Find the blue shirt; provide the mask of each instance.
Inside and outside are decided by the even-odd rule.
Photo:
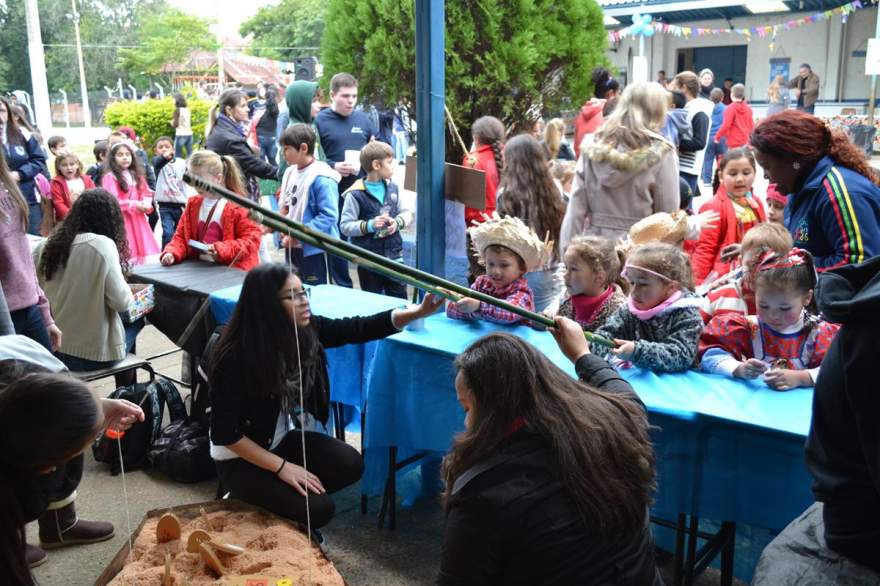
[[[723,123],[723,117],[726,106],[722,103],[719,103],[714,106],[711,117],[710,132],[710,140],[714,140],[717,133]]]
[[[327,163],[332,167],[337,163],[345,161],[345,150],[361,150],[375,134],[375,130],[369,117],[362,111],[356,110],[346,117],[337,113],[329,108],[320,111],[315,119],[315,123]],[[339,184],[339,194],[343,193],[353,184],[360,174],[353,174],[343,178]]]

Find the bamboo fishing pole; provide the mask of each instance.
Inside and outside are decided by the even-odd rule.
[[[308,227],[226,188],[193,175],[187,171],[182,179],[197,190],[210,192],[261,215],[255,220],[265,225],[265,220],[285,226],[284,233],[289,229],[294,230],[302,236],[311,237],[314,246],[329,251],[328,246],[336,250],[330,254],[348,253],[350,260],[361,265],[364,260],[386,268],[390,273],[386,272],[390,277],[402,279],[403,275],[421,283],[420,288],[426,285],[444,289],[460,295],[478,300],[500,308],[547,327],[555,327],[554,319],[509,303],[505,301],[436,276],[405,264],[396,262],[378,254]],[[584,331],[584,335],[590,342],[611,348],[618,346],[612,340]]]
[[[386,267],[358,257],[331,245],[322,243],[308,235],[281,223],[265,217],[259,212],[251,212],[250,216],[257,222],[278,232],[295,238],[303,242],[324,250],[332,254],[389,277],[398,280],[415,288],[443,297],[452,301],[458,301],[463,297],[455,293],[428,284],[401,273],[392,270]]]

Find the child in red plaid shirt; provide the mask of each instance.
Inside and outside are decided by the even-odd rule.
[[[482,224],[469,229],[474,248],[486,270],[486,274],[479,276],[471,286],[472,290],[478,291],[534,312],[534,299],[524,274],[545,262],[549,247],[543,242],[518,218],[508,217],[501,219],[497,215]],[[469,297],[465,297],[456,302],[450,302],[446,308],[447,316],[454,319],[471,320],[480,318],[496,323],[512,324],[527,321],[515,313]]]

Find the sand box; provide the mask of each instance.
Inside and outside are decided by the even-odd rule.
[[[317,547],[310,545],[305,535],[289,524],[269,514],[258,511],[225,511],[221,510],[190,518],[180,518],[181,538],[164,543],[157,543],[156,532],[159,517],[146,518],[133,544],[133,556],[109,584],[116,586],[162,586],[166,553],[171,553],[172,559],[171,565],[175,586],[211,584],[227,584],[232,576],[256,575],[290,579],[293,584],[310,584],[316,586],[345,586],[342,577]],[[189,534],[198,529],[206,530],[214,541],[241,546],[246,552],[235,556],[219,554],[227,573],[220,578],[206,567],[199,554],[185,551]]]

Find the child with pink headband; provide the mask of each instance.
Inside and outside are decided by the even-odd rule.
[[[693,284],[689,258],[678,248],[669,244],[653,243],[636,248],[631,254],[622,273],[632,285],[626,304],[617,310],[595,334],[613,339],[619,344],[615,349],[603,350],[607,355],[636,366],[658,372],[678,372],[687,370],[693,366],[702,323],[700,312],[701,299],[691,291]]]

